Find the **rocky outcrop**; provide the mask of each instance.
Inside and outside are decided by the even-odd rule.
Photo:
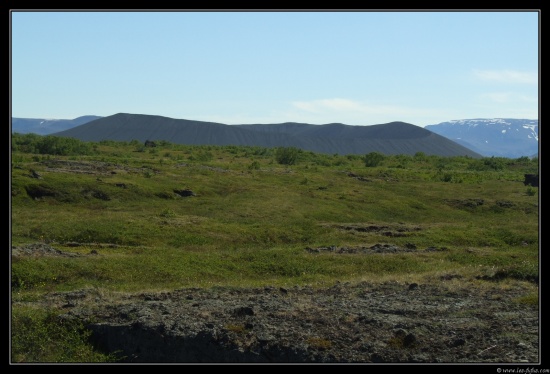
[[[535,362],[539,361],[539,320],[536,306],[521,305],[513,300],[522,294],[520,289],[505,291],[496,287],[476,291],[469,287],[457,289],[444,286],[447,277],[437,285],[393,282],[376,285],[367,283],[347,284],[338,283],[328,288],[309,287],[238,289],[233,288],[185,289],[160,293],[143,293],[122,298],[116,302],[102,303],[91,294],[83,298],[81,293],[51,295],[68,309],[62,318],[77,318],[87,322],[97,346],[107,351],[119,353],[121,362],[201,363],[273,362],[392,363],[468,363],[497,362],[508,363]],[[85,301],[94,298],[93,304]]]

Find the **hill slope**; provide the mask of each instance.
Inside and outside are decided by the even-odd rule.
[[[311,151],[330,154],[364,154],[375,151],[385,154],[407,154],[412,155],[418,152],[422,152],[428,155],[481,157],[481,155],[445,137],[415,125],[399,122],[369,126],[352,126],[341,124],[316,125],[295,123],[239,125],[227,125],[219,123],[188,120],[149,115],[119,113],[111,116],[101,118],[67,130],[51,134],[57,136],[71,137],[85,141],[98,141],[105,140],[126,141],[137,140],[143,142],[147,140],[163,140],[178,144],[205,145],[239,145],[273,147],[295,147]]]

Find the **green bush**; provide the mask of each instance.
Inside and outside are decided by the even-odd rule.
[[[292,165],[296,163],[298,156],[299,151],[298,148],[292,147],[279,147],[276,151],[275,156],[276,160],[279,164],[286,165]]]
[[[258,170],[260,169],[260,165],[258,161],[254,160],[248,167],[248,169],[253,170]]]
[[[364,158],[364,162],[366,167],[375,167],[379,165],[385,158],[385,157],[382,153],[375,151],[367,154]]]
[[[530,196],[534,196],[536,193],[536,189],[531,186],[528,186],[526,192],[527,195]]]
[[[88,155],[93,154],[93,148],[91,142],[84,142],[73,138],[50,136],[41,136],[34,134],[25,134],[23,135],[15,133],[12,137],[12,151],[18,151],[30,153],[34,153],[46,155]]]
[[[213,155],[211,152],[204,150],[203,150],[194,155],[191,155],[189,158],[190,161],[209,162],[213,159]]]

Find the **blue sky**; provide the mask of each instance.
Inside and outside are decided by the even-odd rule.
[[[70,119],[85,115],[109,116],[118,113],[150,114],[175,118],[237,124],[299,122],[318,124],[338,122],[350,125],[370,125],[401,121],[421,126],[459,119],[484,118],[539,119],[539,31],[540,13],[536,11],[454,11],[430,12],[426,11],[282,12],[135,12],[33,12],[16,10],[11,12],[11,108],[13,117]]]

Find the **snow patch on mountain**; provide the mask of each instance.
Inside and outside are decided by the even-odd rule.
[[[515,158],[525,156],[531,157],[538,155],[539,139],[538,133],[539,125],[538,120],[503,118],[494,118],[486,119],[480,118],[470,119],[454,120],[437,124],[425,126],[426,129],[446,137],[483,155],[489,157],[493,156]]]

